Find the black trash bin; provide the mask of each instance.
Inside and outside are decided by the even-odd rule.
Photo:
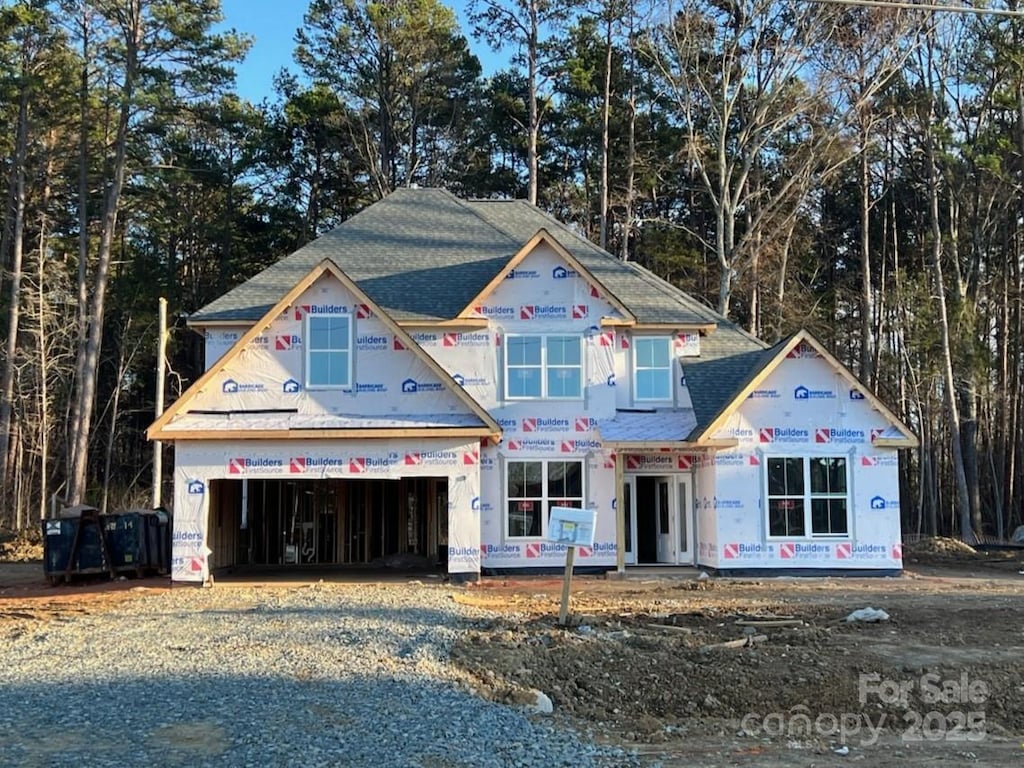
[[[108,568],[105,562],[101,545],[99,527],[90,520],[84,521],[80,518],[59,518],[43,520],[42,527],[44,543],[44,571],[51,581],[68,573],[69,560],[76,534],[81,527],[81,533],[76,554],[70,568],[71,574],[81,574],[105,572]]]
[[[129,510],[106,516],[104,524],[115,570],[122,572],[134,572],[140,576],[148,572],[165,573],[169,571],[170,564],[169,541],[169,517],[163,510]]]

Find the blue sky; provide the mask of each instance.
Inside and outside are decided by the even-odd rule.
[[[265,99],[274,100],[272,79],[283,68],[295,69],[292,56],[295,30],[302,25],[302,18],[308,6],[308,0],[222,0],[222,8],[225,19],[224,26],[251,35],[253,43],[244,62],[237,66],[238,94],[256,104]],[[507,57],[491,52],[487,46],[473,41],[464,11],[464,1],[447,3],[457,11],[463,33],[469,40],[473,52],[480,58],[485,74],[491,74]]]

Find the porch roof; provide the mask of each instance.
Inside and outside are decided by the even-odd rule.
[[[598,420],[598,430],[604,443],[634,443],[647,442],[659,444],[685,442],[690,434],[697,425],[697,420],[693,409],[670,411],[617,411],[613,419]]]

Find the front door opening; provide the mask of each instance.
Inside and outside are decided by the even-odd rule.
[[[694,519],[691,490],[691,477],[687,475],[669,476],[632,475],[624,478],[623,499],[623,513],[626,538],[626,564],[694,564]]]

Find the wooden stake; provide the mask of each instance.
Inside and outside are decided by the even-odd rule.
[[[563,586],[559,616],[559,624],[565,626],[568,618],[569,598],[571,587],[573,569],[575,553],[575,546],[568,546],[567,551]]]

